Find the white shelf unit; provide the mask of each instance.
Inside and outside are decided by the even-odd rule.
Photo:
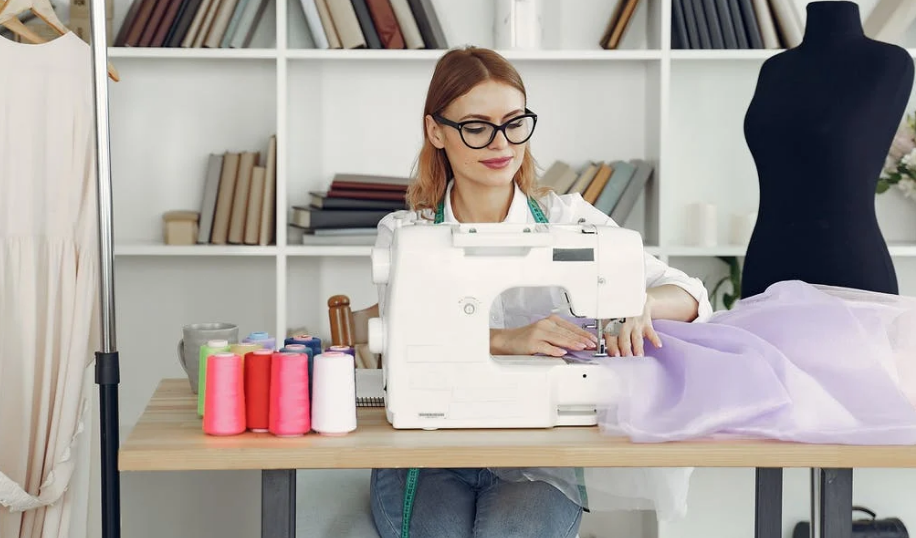
[[[267,330],[281,337],[289,328],[300,327],[327,338],[327,297],[347,293],[357,309],[376,302],[368,258],[372,238],[312,238],[304,245],[286,227],[289,206],[305,203],[308,191],[325,189],[335,172],[408,174],[421,143],[421,110],[427,85],[441,50],[317,50],[312,48],[299,0],[276,0],[265,13],[250,50],[112,48],[109,53],[123,80],[111,86],[112,169],[114,180],[118,324],[123,383],[131,388],[122,395],[122,434],[127,433],[160,378],[183,376],[174,354],[183,324],[219,320],[239,324],[241,337],[253,330]],[[605,0],[544,0],[547,15],[543,51],[501,51],[520,70],[529,91],[529,106],[541,116],[531,145],[542,170],[559,158],[579,167],[587,160],[646,158],[659,163],[654,179],[625,225],[643,232],[649,252],[703,280],[711,287],[727,270],[717,256],[742,256],[745,247],[726,243],[729,213],[756,211],[757,189],[755,169],[744,141],[742,124],[761,63],[779,50],[670,50],[671,1],[643,0],[619,51],[600,50],[598,41],[616,2]],[[253,149],[265,152],[269,135],[278,134],[277,245],[266,246],[166,246],[161,243],[161,214],[172,209],[199,209],[208,154]],[[127,474],[124,480],[124,505],[133,537],[183,534],[190,516],[165,520],[145,515],[183,509],[213,492],[189,478],[176,477],[190,493],[178,495]],[[916,204],[892,192],[877,198],[880,223],[890,244],[904,293],[916,294]],[[433,0],[450,45],[492,46],[492,0]],[[682,235],[685,205],[700,200],[718,205],[722,246],[707,248],[685,246]],[[240,509],[236,518],[200,531],[217,535],[257,532],[257,515]],[[228,477],[221,490],[243,485],[256,496],[256,484]],[[119,27],[131,0],[116,0],[115,29]],[[916,33],[910,31],[904,44],[916,57]],[[866,16],[875,0],[859,2]],[[219,495],[202,513],[227,500]],[[683,536],[671,526],[663,538]]]

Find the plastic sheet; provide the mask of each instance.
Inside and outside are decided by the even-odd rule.
[[[673,520],[686,516],[689,481],[694,468],[575,468],[565,467],[529,468],[490,468],[489,470],[501,479],[509,481],[538,480],[551,484],[580,506],[592,512],[617,511],[655,511],[658,520]]]
[[[629,437],[633,442],[648,443],[707,438],[754,438],[813,443],[880,445],[916,445],[916,298],[789,281],[775,284],[764,293],[738,302],[732,310],[716,312],[705,324],[657,320],[654,324],[664,346],[658,350],[646,342],[646,357],[599,359],[619,383],[599,405],[599,426],[603,434]],[[660,521],[685,515],[691,468],[519,468],[491,470],[505,480],[542,480],[556,486],[574,501],[593,511],[622,510],[655,510]],[[593,361],[592,352],[570,352],[570,358]]]
[[[854,290],[810,286],[796,280],[772,285],[766,292],[737,304],[733,310],[716,313],[707,323],[690,324],[660,320],[654,324],[664,344],[659,350],[648,346],[651,357],[618,359],[605,362],[625,388],[616,403],[609,400],[600,425],[605,432],[627,434],[634,442],[659,442],[710,437],[734,437],[772,439],[795,442],[876,445],[906,445],[916,443],[916,410],[913,403],[913,364],[916,360],[916,299]]]

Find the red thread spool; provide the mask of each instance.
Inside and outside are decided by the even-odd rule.
[[[269,419],[269,431],[276,436],[285,437],[301,436],[307,433],[311,428],[308,384],[309,380],[308,367],[308,356],[304,353],[277,352],[273,354],[271,361],[271,373]]]
[[[247,428],[254,432],[269,432],[270,387],[271,383],[271,367],[273,351],[268,349],[261,349],[247,353],[244,360],[245,378],[245,393]]]
[[[207,358],[206,384],[207,388],[204,406],[203,429],[206,434],[219,436],[236,435],[244,432],[246,428],[244,381],[242,358],[237,354],[225,352],[220,352],[212,355]]]

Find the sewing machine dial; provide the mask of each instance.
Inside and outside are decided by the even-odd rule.
[[[461,307],[465,314],[470,315],[474,315],[478,311],[479,307],[479,302],[472,297],[466,297],[458,301]]]

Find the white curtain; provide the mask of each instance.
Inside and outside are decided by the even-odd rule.
[[[90,47],[71,32],[42,45],[17,44],[0,37],[0,149],[0,538],[81,538],[86,535],[90,486],[89,480],[94,408],[94,352],[99,348],[98,239],[91,57]]]

